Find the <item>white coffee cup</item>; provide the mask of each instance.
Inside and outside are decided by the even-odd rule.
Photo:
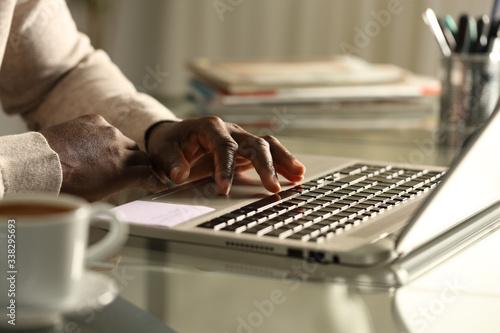
[[[0,301],[2,321],[9,321],[9,314],[14,313],[18,324],[22,324],[22,317],[41,310],[46,311],[61,312],[71,304],[73,296],[88,264],[115,253],[126,239],[128,232],[128,225],[122,222],[116,214],[108,209],[112,207],[103,203],[90,204],[79,198],[67,195],[54,196],[38,194],[15,197],[8,197],[0,200]],[[95,221],[97,216],[108,217],[104,220],[109,223],[109,233],[96,243],[87,247],[89,226]],[[7,308],[7,317],[4,313]]]

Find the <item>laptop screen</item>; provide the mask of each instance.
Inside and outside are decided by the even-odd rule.
[[[427,199],[420,209],[407,226],[399,238],[396,249],[401,254],[405,254],[420,246],[500,200],[500,128],[499,103],[491,117],[466,148],[465,147],[452,165],[441,183]]]

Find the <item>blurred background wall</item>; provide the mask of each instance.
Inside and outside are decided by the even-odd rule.
[[[185,64],[189,59],[200,56],[235,59],[254,58],[319,57],[346,53],[352,53],[372,62],[393,63],[418,73],[433,76],[438,76],[440,52],[428,29],[422,21],[421,14],[425,8],[432,7],[438,15],[450,14],[457,18],[462,12],[474,15],[489,14],[492,1],[479,0],[254,0],[69,0],[68,4],[80,30],[90,35],[95,46],[104,49],[138,88],[166,102],[184,96],[188,74]],[[20,131],[23,127],[18,119],[7,118],[0,113],[0,133]],[[146,90],[143,81],[152,71],[161,72],[154,89]],[[365,39],[360,31],[371,36]]]

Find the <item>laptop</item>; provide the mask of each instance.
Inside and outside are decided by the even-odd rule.
[[[473,137],[448,169],[436,167],[307,155],[298,157],[308,170],[303,184],[283,186],[281,193],[271,195],[261,187],[235,184],[227,197],[217,195],[212,179],[204,179],[177,187],[116,208],[126,212],[129,205],[160,203],[185,207],[207,208],[203,213],[192,217],[178,216],[182,223],[166,226],[131,219],[131,234],[195,245],[196,251],[211,249],[218,255],[228,249],[236,259],[245,252],[265,254],[268,261],[279,266],[285,258],[314,261],[337,267],[341,266],[359,273],[358,269],[391,267],[392,272],[406,266],[405,271],[422,272],[497,229],[500,215],[500,159],[496,152],[500,125],[499,106],[497,105],[491,117]],[[249,180],[258,182],[255,175]]]

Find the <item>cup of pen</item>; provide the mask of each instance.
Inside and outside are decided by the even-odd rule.
[[[485,122],[492,113],[500,95],[500,55],[496,53],[456,53],[442,59],[441,72],[442,93],[440,103],[439,133],[438,140],[440,144],[451,146],[462,146]]]

